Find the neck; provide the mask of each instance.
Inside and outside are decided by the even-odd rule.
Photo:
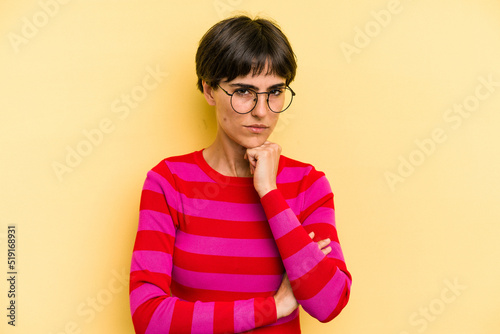
[[[234,142],[221,140],[219,133],[213,143],[203,151],[203,155],[207,163],[218,172],[226,176],[239,177],[250,177],[251,175],[248,160],[244,159],[244,156],[246,152],[246,148]]]

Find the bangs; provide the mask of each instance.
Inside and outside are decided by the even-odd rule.
[[[280,47],[272,43],[260,33],[260,36],[249,35],[247,40],[239,42],[245,47],[238,48],[232,52],[227,52],[227,58],[222,60],[221,63],[226,65],[219,67],[220,71],[215,77],[219,80],[224,80],[231,81],[240,76],[246,76],[251,73],[253,77],[261,74],[270,75],[276,75],[285,79],[287,84],[293,80],[294,75],[291,70],[294,66]]]

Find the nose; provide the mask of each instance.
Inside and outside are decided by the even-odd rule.
[[[258,94],[257,97],[257,102],[254,108],[251,113],[253,117],[261,118],[265,117],[268,112],[270,112],[267,99],[268,99],[268,95],[266,94],[261,94],[263,95]]]

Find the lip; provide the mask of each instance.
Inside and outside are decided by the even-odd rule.
[[[261,133],[269,128],[269,127],[263,124],[253,124],[249,125],[245,125],[244,127],[250,130],[250,132],[255,133]]]

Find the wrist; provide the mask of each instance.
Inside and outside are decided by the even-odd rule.
[[[280,305],[276,296],[275,294],[273,297],[275,302],[276,310],[277,320],[283,317],[281,312]]]
[[[277,189],[277,187],[276,185],[272,185],[272,186],[265,187],[260,189],[257,189],[257,193],[259,194],[260,198],[264,197],[267,194],[272,191]]]

